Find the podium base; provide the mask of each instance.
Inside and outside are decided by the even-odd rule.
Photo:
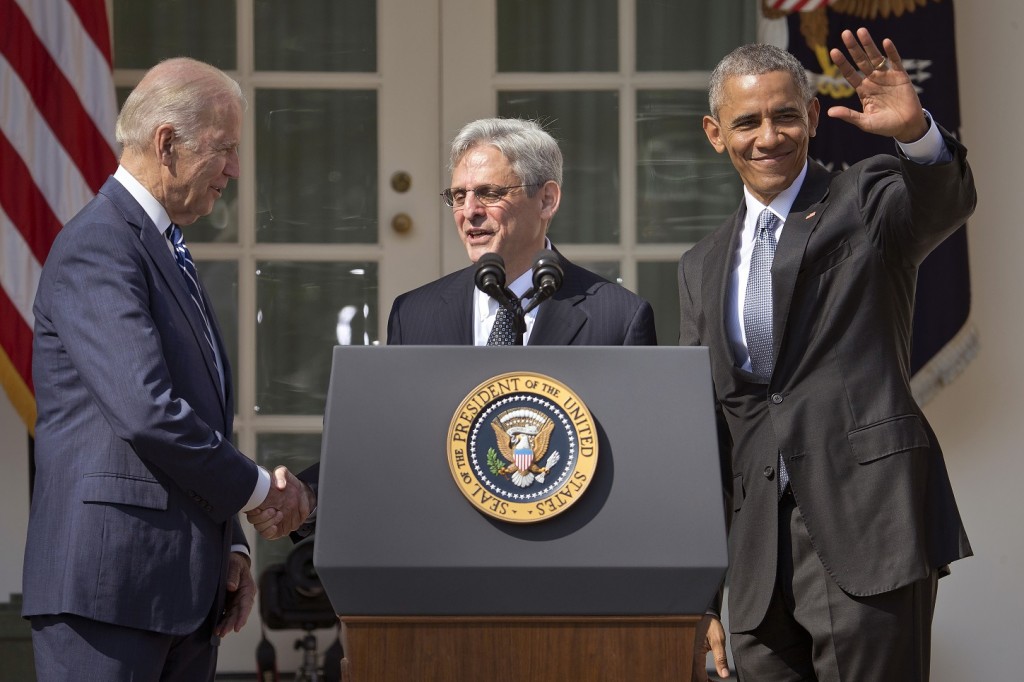
[[[408,682],[413,679],[434,682],[522,682],[567,682],[642,680],[646,682],[690,682],[694,634],[699,617],[690,616],[568,617],[564,616],[388,617],[342,617],[342,639],[345,655],[342,666],[342,682]]]

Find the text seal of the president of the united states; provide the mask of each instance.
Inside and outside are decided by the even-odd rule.
[[[509,522],[529,523],[548,519],[566,510],[580,498],[592,481],[598,457],[597,428],[588,409],[576,393],[564,384],[548,376],[529,372],[512,372],[496,376],[482,383],[470,392],[456,410],[448,432],[447,446],[450,469],[460,490],[474,506],[487,515]]]

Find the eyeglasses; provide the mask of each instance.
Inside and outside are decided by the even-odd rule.
[[[540,182],[515,186],[480,185],[474,188],[449,188],[439,193],[448,207],[461,208],[464,204],[468,193],[473,192],[479,202],[485,205],[492,205],[503,199],[512,189],[539,186]]]

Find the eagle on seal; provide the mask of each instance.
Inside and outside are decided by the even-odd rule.
[[[543,413],[527,408],[512,408],[498,415],[490,424],[494,430],[499,451],[508,464],[497,471],[498,475],[509,475],[514,484],[524,488],[529,486],[535,481],[543,483],[546,474],[561,458],[557,451],[553,452],[542,467],[539,463],[547,453],[550,438],[554,425],[553,420]]]

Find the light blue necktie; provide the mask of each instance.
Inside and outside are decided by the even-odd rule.
[[[743,311],[743,322],[752,371],[761,377],[769,378],[773,370],[772,287],[771,268],[777,244],[774,231],[777,216],[766,207],[758,216],[755,245],[752,254]],[[780,497],[789,483],[789,475],[780,451],[778,462],[778,490]]]
[[[180,227],[172,223],[166,232],[173,246],[176,260],[185,280],[190,294],[204,322],[204,335],[216,357],[211,328],[205,304],[204,305],[197,272],[194,262],[184,241]]]

